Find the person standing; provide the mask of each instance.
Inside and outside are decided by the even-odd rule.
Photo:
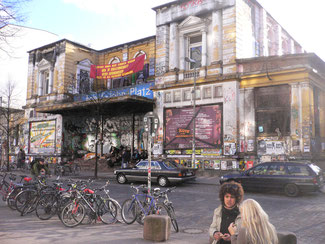
[[[25,153],[23,149],[21,147],[20,150],[18,154],[18,159],[17,168],[22,168],[24,166],[25,162]]]
[[[212,225],[211,223],[209,230],[210,239],[213,244],[231,244],[231,236],[229,232],[228,228],[231,223],[235,223],[240,227],[241,220],[238,207],[242,200],[243,200],[244,192],[242,187],[240,183],[234,182],[227,182],[222,184],[220,188],[219,194],[219,198],[222,204],[214,210]]]
[[[241,227],[236,226],[236,224],[232,223],[229,225],[228,229],[231,236],[231,243],[234,244],[278,244],[278,239],[276,231],[274,226],[269,222],[269,218],[265,211],[262,208],[259,203],[252,199],[246,199],[240,206],[240,212],[242,220],[242,223]],[[235,234],[237,231],[238,228],[238,235]]]

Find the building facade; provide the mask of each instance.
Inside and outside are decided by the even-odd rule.
[[[154,139],[154,153],[177,159],[179,163],[189,165],[193,152],[193,133],[195,137],[195,167],[215,169],[237,167],[240,160],[251,164],[263,161],[297,159],[319,159],[325,157],[325,63],[314,54],[306,54],[302,48],[256,0],[179,0],[155,7],[157,35],[103,50],[97,51],[79,44],[64,40],[30,51],[27,104],[25,110],[30,122],[25,134],[28,138],[30,153],[46,153],[50,155],[60,155],[67,151],[81,149],[93,151],[94,142],[100,139],[102,152],[106,153],[110,145],[126,145],[134,149],[146,149],[146,133],[143,129],[142,118],[147,111],[154,111],[158,116],[160,124]],[[116,63],[134,58],[142,54],[146,55],[144,70],[135,75],[112,80],[89,79],[90,64],[102,65]],[[45,126],[51,121],[48,126],[55,129],[50,141],[51,149],[41,149],[34,141],[38,140],[39,127]],[[90,102],[87,95],[96,93],[100,101],[98,106]],[[100,118],[101,124],[97,132],[91,126],[96,117]],[[131,93],[148,88],[148,92]],[[93,110],[101,111],[94,115]]]

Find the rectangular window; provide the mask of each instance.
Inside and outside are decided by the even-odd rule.
[[[80,80],[79,93],[82,94],[86,94],[90,92],[90,75],[89,71],[85,70],[80,70],[79,78]]]
[[[204,87],[203,90],[203,98],[206,99],[212,98],[211,87]]]
[[[165,92],[165,100],[164,98],[165,102],[166,103],[171,103],[171,92]]]
[[[218,98],[223,96],[222,87],[223,86],[214,86],[214,98]]]
[[[181,100],[181,91],[179,90],[177,90],[173,92],[173,102],[180,102]]]
[[[274,135],[279,136],[288,135],[290,132],[290,105],[291,101],[290,97],[290,87],[287,85],[279,85],[281,86],[264,87],[255,89],[256,118],[257,126],[256,125],[258,135]]]
[[[196,88],[195,98],[197,98],[194,100],[200,100],[201,98],[201,89],[200,88]]]
[[[190,64],[189,68],[193,70],[196,64],[196,69],[197,68],[201,67],[202,53],[202,35],[198,35],[200,36],[193,36],[189,37],[189,45],[188,43],[189,51],[188,56],[196,61],[196,63],[197,64],[191,63]]]
[[[183,90],[183,101],[191,101],[191,90],[189,89],[185,90]]]
[[[49,93],[49,72],[50,71],[46,70],[42,72],[42,77],[41,75],[42,79],[42,95],[50,94]]]

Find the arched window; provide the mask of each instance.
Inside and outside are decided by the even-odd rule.
[[[145,55],[145,59],[147,59],[147,56],[145,52],[141,50],[139,51],[135,54],[133,58],[140,57],[138,56]]]
[[[113,59],[112,57],[108,63],[109,64],[113,64],[121,62],[119,58],[117,57],[113,57]]]

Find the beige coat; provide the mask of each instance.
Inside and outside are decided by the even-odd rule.
[[[220,231],[221,226],[222,214],[222,206],[220,205],[219,207],[214,210],[213,219],[213,221],[211,225],[210,224],[209,233],[210,239],[214,240],[212,243],[214,244],[218,243],[217,242],[213,237],[214,232],[216,231]],[[240,213],[235,220],[235,224],[237,225],[237,229],[240,229],[241,224],[241,220]],[[235,235],[237,234],[236,232]]]

